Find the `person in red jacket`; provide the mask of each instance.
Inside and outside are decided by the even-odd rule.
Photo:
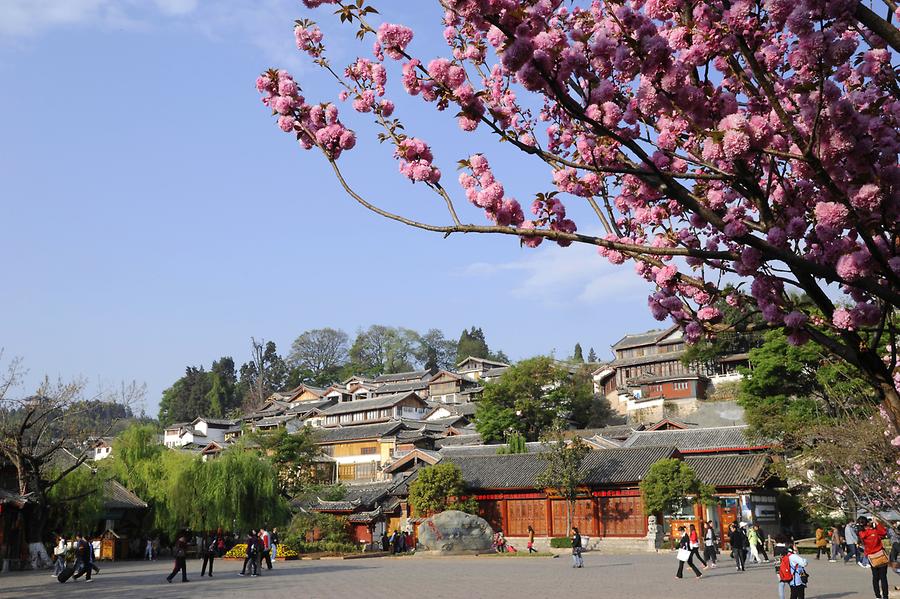
[[[861,516],[858,520],[859,531],[858,535],[864,549],[865,554],[869,559],[871,565],[872,581],[874,593],[877,599],[889,599],[887,576],[888,562],[883,550],[883,541],[887,535],[887,530],[884,524],[875,519],[870,522],[867,518]],[[877,566],[872,562],[872,557],[879,553],[885,562]]]

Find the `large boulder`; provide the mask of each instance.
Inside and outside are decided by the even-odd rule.
[[[486,520],[481,517],[454,510],[447,510],[427,519],[418,526],[418,542],[423,550],[435,551],[444,554],[459,554],[487,552],[491,550],[493,534],[493,530]]]

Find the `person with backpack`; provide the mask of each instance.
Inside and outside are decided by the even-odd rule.
[[[712,521],[707,521],[705,526],[704,541],[704,557],[711,568],[716,568],[718,539]]]
[[[807,560],[801,557],[797,551],[796,547],[792,544],[787,547],[787,553],[781,557],[777,570],[779,579],[779,599],[784,599],[784,595],[785,587],[789,588],[789,595],[790,599],[805,599],[805,590],[808,578],[805,568],[808,564]]]
[[[871,569],[873,590],[876,599],[889,599],[889,594],[887,576],[887,571],[889,563],[889,557],[884,553],[883,541],[887,536],[887,530],[884,524],[876,519],[870,521],[865,517],[861,516],[858,520],[859,529],[858,536]]]
[[[572,546],[573,568],[583,568],[582,547],[582,539],[578,528],[573,526],[571,530],[572,534],[571,542]]]
[[[205,535],[201,543],[201,548],[203,561],[201,571],[201,578],[205,575],[208,565],[209,571],[209,577],[213,578],[213,563],[218,551],[217,542],[217,538],[215,534],[211,532],[209,534]]]
[[[186,569],[187,540],[185,535],[181,535],[176,542],[173,552],[175,561],[173,571],[166,579],[169,584],[176,575],[180,570],[182,577],[182,583],[189,582],[187,578]]]

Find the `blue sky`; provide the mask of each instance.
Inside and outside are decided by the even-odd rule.
[[[224,354],[245,362],[251,336],[274,340],[283,351],[301,331],[325,325],[350,331],[375,323],[422,329],[437,327],[454,339],[465,326],[482,326],[490,345],[517,359],[540,353],[569,354],[576,340],[604,356],[622,334],[660,326],[646,311],[647,286],[627,266],[613,267],[588,247],[526,249],[511,238],[440,236],[407,228],[368,213],[343,194],[320,156],[303,151],[275,126],[253,86],[256,75],[269,65],[290,68],[309,99],[336,100],[336,89],[293,47],[292,20],[310,15],[323,25],[333,61],[341,67],[371,47],[354,43],[350,29],[340,29],[327,9],[307,10],[296,0],[8,0],[0,3],[0,77],[5,83],[0,99],[0,199],[4,280],[0,288],[0,348],[25,360],[30,388],[43,377],[85,377],[93,388],[133,379],[148,383],[147,412],[155,416],[159,394],[191,364],[206,364]],[[455,181],[455,161],[484,150],[507,192],[527,206],[534,192],[550,190],[549,175],[540,164],[496,144],[484,133],[461,134],[450,111],[439,115],[416,99],[405,99],[389,81],[389,92],[410,132],[430,142],[449,189],[456,194],[464,220],[482,224],[484,216],[466,204]],[[444,211],[427,189],[402,179],[387,147],[378,145],[367,119],[345,107],[341,115],[359,134],[360,144],[340,160],[353,185],[383,206],[436,223],[445,223]],[[439,14],[431,8],[392,0],[376,4],[386,21],[410,23],[419,33],[410,50],[427,61],[441,53]],[[595,224],[572,197],[566,202],[583,232],[595,230]]]

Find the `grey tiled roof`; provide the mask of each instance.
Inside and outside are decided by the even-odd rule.
[[[475,445],[446,445],[441,447],[440,451],[440,455],[447,457],[456,456],[487,456],[498,455],[498,451],[507,446],[504,444],[479,444]],[[526,448],[528,453],[541,453],[547,449],[541,442],[526,442]]]
[[[399,429],[403,425],[399,421],[395,420],[376,424],[321,428],[316,430],[316,434],[317,442],[321,444],[326,443],[333,443],[353,440],[376,439],[390,434]]]
[[[459,466],[467,487],[474,489],[536,489],[536,479],[546,470],[547,462],[537,453],[484,456],[445,456],[443,461],[451,462]],[[649,447],[637,449],[611,449],[591,451],[586,456],[581,469],[584,484],[595,487],[614,484],[635,483],[641,480],[653,464],[662,459],[669,458],[676,453],[673,447]]]
[[[379,383],[385,383],[416,379],[423,379],[430,378],[435,372],[431,370],[419,370],[417,371],[413,371],[390,374],[385,374],[375,377],[374,382]]]
[[[419,380],[421,381],[405,382],[387,383],[380,385],[373,390],[372,393],[378,395],[384,395],[389,394],[424,390],[428,388],[429,384],[427,380]]]
[[[105,509],[135,509],[148,507],[147,503],[142,500],[132,492],[113,479],[104,483],[103,503]]]
[[[437,440],[435,443],[437,447],[442,448],[450,446],[471,445],[482,445],[483,441],[481,435],[477,433],[466,434],[450,436]]]
[[[623,443],[623,447],[641,447],[666,445],[675,447],[680,451],[723,449],[741,448],[755,446],[760,444],[748,440],[744,435],[748,428],[746,425],[738,426],[676,430],[642,431],[635,432]]]
[[[613,367],[620,368],[630,366],[672,361],[677,363],[685,353],[685,350],[677,351],[637,357],[620,359],[617,358],[613,363]]]
[[[702,482],[719,487],[748,487],[763,484],[768,477],[767,469],[769,457],[764,454],[743,454],[741,455],[702,456],[685,456],[685,461],[694,471]]]
[[[379,483],[359,485],[347,485],[345,497],[339,501],[319,501],[311,506],[313,510],[351,511],[359,509],[366,510],[371,509],[375,504],[383,499],[387,498],[394,486],[393,482],[389,481],[384,483]]]
[[[655,329],[643,333],[626,335],[611,347],[615,350],[641,346],[651,344],[655,342],[674,327],[666,329]]]
[[[410,392],[408,393],[400,393],[369,399],[338,403],[324,410],[325,415],[331,415],[349,413],[391,407],[410,396],[422,400],[414,393]]]
[[[296,402],[289,405],[286,413],[291,414],[305,414],[310,412],[315,409],[321,409],[326,408],[335,403],[335,398],[330,398],[328,399],[323,399],[311,401]]]

